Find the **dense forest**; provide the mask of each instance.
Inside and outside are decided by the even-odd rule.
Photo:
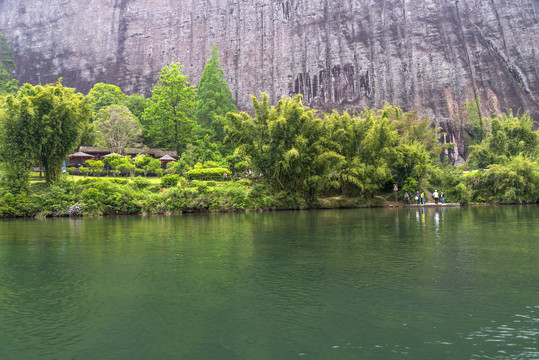
[[[457,167],[450,165],[444,151],[455,144],[442,144],[438,141],[443,134],[432,119],[387,103],[378,108],[351,113],[339,112],[322,113],[303,105],[302,95],[284,98],[272,105],[267,94],[252,95],[252,109],[248,112],[237,111],[220,62],[218,51],[214,45],[198,86],[192,87],[179,62],[163,67],[149,99],[137,94],[125,95],[118,86],[97,82],[86,96],[62,85],[61,78],[54,84],[21,86],[10,77],[15,67],[4,37],[0,38],[0,216],[33,216],[259,210],[334,207],[380,206],[394,198],[393,185],[398,183],[400,199],[405,192],[443,191],[447,201],[465,204],[477,202],[496,203],[538,203],[539,196],[539,131],[533,129],[533,120],[526,114],[494,114],[478,117],[475,103],[467,104],[467,119],[462,125],[466,134],[467,163]],[[109,147],[119,154],[105,160],[89,160],[77,172],[83,176],[71,176],[61,172],[65,157],[82,145]],[[138,155],[134,159],[123,155],[127,147],[143,147],[174,150],[179,157],[162,167],[160,162],[146,155]],[[35,181],[33,171],[36,166],[45,171],[45,181]],[[106,165],[113,170],[107,178],[101,176]]]

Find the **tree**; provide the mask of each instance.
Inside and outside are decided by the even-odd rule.
[[[148,126],[145,121],[144,113],[146,109],[152,104],[151,100],[145,98],[139,94],[131,94],[126,99],[126,105],[134,116],[138,119],[143,128],[143,143],[149,143],[149,136],[147,132]]]
[[[477,168],[486,168],[492,164],[501,164],[514,157],[521,155],[530,159],[533,161],[538,154],[539,150],[539,130],[533,131],[533,122],[527,113],[519,117],[510,113],[509,115],[501,114],[497,117],[491,120],[490,133],[486,134],[482,142],[477,145],[470,146],[471,153],[468,159],[468,163]]]
[[[188,76],[183,75],[182,66],[178,63],[173,63],[161,69],[159,81],[154,87],[152,91],[152,104],[145,109],[143,118],[149,143],[155,146],[160,146],[167,149],[175,149],[179,155],[184,147],[191,141],[193,133],[196,127],[196,123],[193,119],[196,105],[196,91],[194,87],[189,84]]]
[[[239,114],[231,113],[227,115],[226,131],[230,140],[239,145],[242,151],[251,158],[255,170],[264,175],[265,179],[274,190],[282,190],[301,193],[310,199],[314,198],[321,188],[329,173],[340,166],[344,157],[325,147],[322,141],[324,130],[323,121],[315,116],[315,111],[303,105],[301,95],[296,95],[294,99],[284,98],[278,102],[276,107],[270,105],[268,95],[261,92],[261,102],[252,96],[255,118],[243,112]]]
[[[14,60],[13,53],[10,47],[6,38],[0,33],[0,95],[5,94],[13,94],[17,92],[19,83],[17,79],[12,79],[12,75],[16,69],[16,66]]]
[[[62,164],[66,157],[78,144],[83,126],[90,116],[91,111],[82,94],[75,93],[74,89],[63,87],[60,79],[57,84],[51,84],[44,86],[34,86],[27,84],[20,89],[16,97],[10,96],[6,100],[5,111],[0,122],[0,156],[6,164],[7,169],[6,174],[13,187],[19,192],[26,189],[28,181],[28,175],[32,165],[37,163],[44,168],[46,180],[49,184],[59,180]],[[21,181],[15,180],[20,177]]]
[[[229,112],[237,112],[232,93],[229,89],[219,57],[217,46],[214,44],[211,51],[211,57],[207,62],[200,80],[198,88],[198,96],[196,116],[197,120],[201,124],[205,131],[209,133],[213,140],[222,141],[224,137],[224,124],[221,119]]]
[[[138,118],[142,124],[143,119],[143,115],[146,108],[152,104],[151,100],[145,98],[139,94],[132,94],[126,97],[125,104],[129,109],[134,116]]]
[[[142,133],[142,127],[137,119],[129,110],[126,106],[115,105],[111,105],[99,111],[96,118],[96,124],[100,134],[98,142],[101,146],[110,147],[117,153],[123,155],[127,147],[140,145],[140,140]]]
[[[110,84],[102,83],[96,83],[89,92],[88,97],[88,101],[91,106],[93,110],[96,114],[102,109],[112,105],[124,105],[126,100],[126,96],[118,86]]]

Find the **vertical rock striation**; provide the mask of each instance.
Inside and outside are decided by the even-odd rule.
[[[126,92],[149,93],[162,67],[172,62],[180,62],[195,85],[199,79],[213,43],[217,44],[228,80],[240,108],[249,108],[249,95],[265,90],[274,101],[283,95],[304,94],[305,102],[319,109],[360,109],[387,101],[408,109],[417,109],[433,116],[442,124],[456,121],[459,103],[480,97],[485,111],[523,109],[539,120],[539,0],[202,0],[52,0],[45,2],[30,0],[0,0],[0,31],[10,40],[18,67],[16,77],[25,82],[51,82],[62,76],[66,84],[86,93],[96,81],[118,84]]]

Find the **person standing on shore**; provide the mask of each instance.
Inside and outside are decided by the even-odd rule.
[[[424,192],[421,192],[420,199],[421,197],[421,204],[425,204],[425,196]]]
[[[434,200],[435,200],[435,204],[438,204],[438,201],[439,195],[436,189],[433,194]]]
[[[444,192],[441,192],[440,197],[442,205],[443,204],[445,204],[445,196]]]
[[[415,197],[415,199],[417,202],[417,204],[420,204],[420,193],[418,190]]]

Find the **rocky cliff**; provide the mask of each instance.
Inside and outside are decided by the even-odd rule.
[[[62,76],[66,84],[86,93],[96,81],[118,84],[127,93],[136,92],[149,93],[162,67],[172,62],[180,62],[195,85],[198,81],[213,43],[217,44],[228,80],[240,108],[249,108],[249,95],[265,90],[274,101],[284,95],[303,93],[307,104],[320,109],[360,109],[366,106],[376,106],[385,100],[407,109],[416,109],[436,117],[440,124],[458,122],[459,106],[467,99],[481,98],[484,112],[522,108],[539,120],[539,0],[167,0],[50,0],[46,2],[31,0],[0,0],[0,31],[10,40],[18,67],[16,77],[25,82],[51,82]]]

